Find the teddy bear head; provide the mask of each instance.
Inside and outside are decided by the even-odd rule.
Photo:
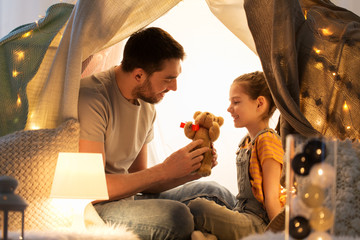
[[[195,124],[200,125],[198,126],[206,128],[208,129],[213,126],[214,121],[215,122],[218,123],[219,126],[222,126],[224,122],[224,119],[221,117],[217,117],[211,113],[207,112],[196,111],[193,117],[195,121]]]

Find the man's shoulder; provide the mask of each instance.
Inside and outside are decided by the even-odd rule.
[[[82,78],[80,84],[80,92],[91,94],[97,94],[105,92],[113,88],[113,83],[114,79],[113,78],[115,74],[113,69],[111,69],[101,72]]]
[[[108,69],[108,70],[96,73],[92,75],[87,76],[81,79],[80,83],[81,85],[81,87],[87,87],[100,85],[104,85],[104,86],[110,83],[114,80],[115,74],[114,68],[113,68]]]

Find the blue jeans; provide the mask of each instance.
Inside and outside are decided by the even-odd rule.
[[[228,190],[215,182],[211,182],[195,181],[173,189],[157,194],[149,194],[137,195],[134,201],[130,200],[121,200],[103,203],[95,204],[95,208],[98,212],[101,218],[106,222],[125,226],[130,230],[139,235],[140,239],[159,239],[163,240],[172,239],[177,240],[186,239],[190,239],[191,234],[194,230],[194,222],[193,217],[187,205],[190,201],[199,197],[214,201],[218,204],[226,207],[230,209],[234,208],[236,201],[235,196]]]

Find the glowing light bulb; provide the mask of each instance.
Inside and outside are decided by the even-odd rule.
[[[323,120],[320,118],[318,118],[318,120],[317,118],[315,122],[317,126],[323,126]]]
[[[314,48],[315,53],[320,54],[321,50],[316,48]]]
[[[19,74],[20,73],[15,70],[13,70],[12,75],[14,78],[18,76]]]
[[[349,106],[347,105],[346,101],[344,101],[343,108],[344,111],[348,111],[349,110]]]
[[[17,94],[17,99],[16,103],[17,107],[20,107],[22,102],[20,96],[20,94]]]
[[[304,10],[304,17],[306,21],[307,19],[307,15],[308,11],[306,10]]]
[[[324,36],[328,36],[332,35],[332,33],[329,29],[325,28],[324,28],[320,30]]]
[[[32,30],[28,32],[27,32],[22,35],[22,38],[26,38],[32,35]]]
[[[24,56],[24,52],[22,51],[16,51],[14,54],[17,56],[15,58],[19,61],[23,60],[25,55]]]
[[[40,127],[38,125],[34,124],[33,123],[30,127],[30,129],[35,130],[40,129]]]

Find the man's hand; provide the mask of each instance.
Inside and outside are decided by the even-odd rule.
[[[163,167],[164,173],[170,178],[181,178],[190,175],[200,167],[203,156],[203,154],[210,149],[208,147],[204,147],[194,150],[194,148],[200,145],[204,141],[200,139],[192,142],[186,146],[180,149],[169,156],[163,163]]]
[[[213,147],[213,144],[212,146],[212,152],[213,156],[212,163],[212,168],[216,166],[218,164],[217,159],[218,157],[216,149]]]

